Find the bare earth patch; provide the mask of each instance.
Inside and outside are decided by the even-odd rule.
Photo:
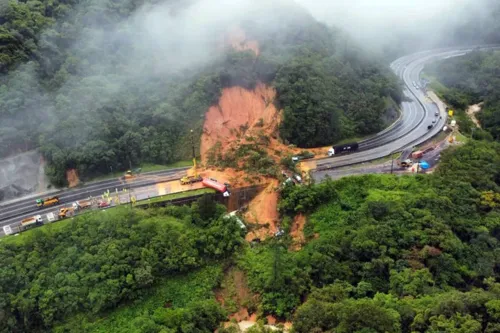
[[[278,180],[273,180],[263,191],[252,200],[244,217],[249,222],[259,226],[248,233],[246,237],[246,241],[251,241],[256,238],[265,239],[269,236],[274,234],[277,230],[277,225],[279,221],[279,216],[277,208],[278,198],[278,192],[275,190],[278,184]]]
[[[306,223],[306,216],[301,214],[300,214],[296,216],[295,216],[292,227],[290,233],[290,234],[294,241],[294,243],[292,247],[293,250],[300,250],[303,245],[304,245],[305,241],[303,230]]]
[[[78,175],[78,173],[76,169],[70,169],[66,171],[66,176],[68,183],[68,185],[70,188],[78,186],[78,185],[80,182]]]
[[[480,104],[471,105],[467,110],[467,114],[471,119],[477,127],[481,128],[481,126],[475,114],[481,111],[483,104],[484,103],[478,103]]]

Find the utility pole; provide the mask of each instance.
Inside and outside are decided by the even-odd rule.
[[[391,152],[391,174],[393,174],[393,170],[394,158],[394,154],[395,153]]]
[[[196,158],[195,149],[194,136],[194,132],[192,129],[190,130],[191,136],[192,152],[193,164],[194,172],[194,176],[196,177],[198,176],[197,171]]]

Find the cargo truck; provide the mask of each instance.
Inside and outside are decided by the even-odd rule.
[[[411,156],[412,156],[412,160],[413,158],[414,160],[422,158],[423,154],[424,154],[423,151],[416,151],[414,152],[413,152]]]
[[[92,204],[91,200],[80,200],[73,203],[72,206],[74,209],[75,210],[81,210],[89,208],[93,205]]]
[[[42,215],[37,215],[27,218],[23,219],[21,222],[21,226],[22,230],[26,230],[26,229],[34,226],[38,226],[43,225],[43,220],[41,216]]]
[[[212,179],[208,178],[204,178],[202,182],[203,185],[207,187],[215,189],[217,191],[222,192],[225,197],[229,197],[230,195],[230,193],[226,185],[227,184],[222,184]]]
[[[344,153],[354,152],[354,151],[358,150],[359,146],[359,144],[355,142],[354,143],[350,143],[341,145],[334,146],[328,150],[328,156],[330,157]]]
[[[52,197],[51,197],[43,199],[37,199],[36,201],[36,205],[38,208],[42,208],[51,206],[59,204],[60,202],[59,198],[56,196]]]

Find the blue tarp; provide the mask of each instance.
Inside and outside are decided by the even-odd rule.
[[[430,166],[429,165],[426,161],[421,161],[420,163],[420,167],[424,170],[429,169]]]

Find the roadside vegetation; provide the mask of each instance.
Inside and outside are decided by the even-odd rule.
[[[500,82],[498,78],[498,69],[500,65],[500,51],[476,51],[463,56],[440,61],[427,66],[425,71],[437,80],[431,86],[456,112],[456,118],[461,132],[469,136],[473,134],[475,139],[494,140],[500,140]],[[484,103],[480,112],[476,115],[482,128],[477,127],[466,112],[469,106],[480,103]]]

